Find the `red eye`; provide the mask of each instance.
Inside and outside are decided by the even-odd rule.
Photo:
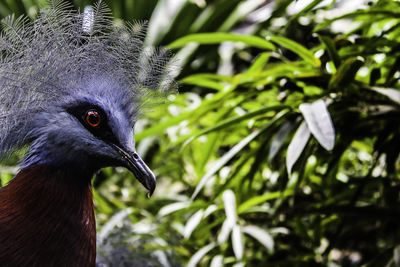
[[[101,118],[100,114],[97,111],[91,110],[87,112],[86,117],[86,121],[90,126],[95,127],[99,126],[101,122]]]

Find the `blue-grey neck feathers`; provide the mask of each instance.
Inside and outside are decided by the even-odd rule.
[[[128,24],[124,26],[115,26],[112,22],[109,9],[100,1],[92,7],[85,8],[83,13],[73,12],[68,4],[59,0],[49,1],[49,8],[41,11],[33,22],[23,17],[16,19],[12,16],[2,20],[3,29],[0,39],[0,156],[29,144],[32,140],[33,119],[35,114],[66,102],[79,95],[90,95],[93,88],[92,79],[103,80],[113,84],[109,90],[118,90],[118,94],[123,95],[125,100],[133,105],[132,117],[136,114],[139,108],[150,99],[163,95],[169,91],[173,83],[167,68],[169,58],[168,51],[161,49],[150,49],[144,45],[144,26],[140,24]]]

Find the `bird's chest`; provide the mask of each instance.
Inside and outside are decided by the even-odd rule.
[[[0,266],[94,266],[96,254],[96,236],[92,197],[90,187],[82,188],[70,183],[64,184],[63,188],[58,189],[59,185],[49,184],[33,185],[28,192],[23,193],[19,185],[12,182],[0,192]]]

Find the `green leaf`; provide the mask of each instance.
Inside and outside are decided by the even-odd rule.
[[[133,211],[132,208],[128,208],[123,210],[122,210],[113,215],[102,228],[101,232],[98,235],[100,243],[107,238],[112,231],[117,225],[121,225],[125,218],[129,216]]]
[[[230,15],[218,29],[218,31],[219,31],[223,32],[228,31],[239,21],[243,19],[247,16],[253,11],[260,7],[260,5],[262,5],[265,0],[253,0],[251,1],[246,1],[239,3],[237,7],[235,9]]]
[[[189,238],[192,233],[201,221],[202,217],[203,219],[204,212],[203,210],[199,210],[189,218],[185,226],[183,234],[184,238]]]
[[[345,87],[347,86],[354,81],[354,79],[358,70],[363,66],[364,62],[363,58],[359,57],[352,57],[354,58],[349,58],[343,63],[335,74],[334,74],[329,83],[329,89],[344,89],[341,87]]]
[[[224,156],[220,158],[208,172],[202,177],[195,190],[190,199],[194,199],[205,185],[212,176],[218,171],[230,160],[253,140],[266,131],[270,127],[278,120],[288,113],[288,111],[281,111],[268,123],[266,125],[250,134],[236,145],[229,150]]]
[[[218,210],[218,207],[215,205],[213,204],[208,207],[207,208],[204,212],[204,213],[203,217],[205,218],[212,214],[213,213]]]
[[[271,142],[270,148],[269,150],[268,159],[271,160],[273,159],[283,145],[291,131],[294,126],[294,123],[290,121],[287,121],[280,127],[278,131],[273,138]]]
[[[323,100],[318,100],[310,104],[306,103],[301,104],[299,108],[307,124],[308,128],[313,135],[324,148],[329,151],[333,150],[335,139],[335,129],[333,125],[332,120],[326,105]]]
[[[173,21],[177,17],[180,11],[185,5],[185,1],[176,1],[177,3],[172,10],[169,1],[163,1],[159,1],[154,9],[150,20],[148,24],[148,28],[145,42],[149,45],[155,45],[159,43],[170,30],[172,23],[169,22]]]
[[[399,267],[400,265],[400,245],[398,245],[394,248],[393,255],[393,260],[395,264],[395,266]]]
[[[161,208],[159,212],[158,211],[158,216],[161,217],[165,216],[172,213],[189,207],[191,203],[190,201],[186,201],[184,202],[178,202],[167,205]]]
[[[211,243],[203,247],[199,250],[191,257],[187,266],[188,267],[193,267],[197,266],[197,265],[206,254],[214,248],[216,247],[216,245],[215,243]]]
[[[234,225],[226,219],[223,223],[219,235],[218,233],[217,240],[218,244],[222,244],[226,242],[228,239],[232,229]]]
[[[193,42],[200,44],[219,44],[226,41],[239,42],[246,44],[247,46],[256,47],[262,49],[271,50],[275,50],[275,46],[271,43],[259,37],[247,35],[242,35],[227,33],[199,33],[197,34],[191,34],[183,37],[175,41],[167,46],[168,48],[173,49],[181,47]]]
[[[192,80],[193,80],[197,79],[204,80],[202,79],[209,80],[216,82],[223,82],[232,83],[233,79],[232,76],[222,75],[221,75],[214,73],[197,73],[190,75],[182,79],[181,82],[182,82],[187,79]]]
[[[188,118],[192,115],[192,111],[188,111],[180,114],[177,116],[171,117],[167,119],[166,120],[156,124],[155,125],[140,132],[135,135],[135,140],[139,141],[149,136],[162,133],[164,130],[171,126],[176,125]]]
[[[227,223],[231,225],[235,225],[236,223],[237,218],[236,207],[236,199],[235,195],[232,190],[226,190],[225,192],[224,190],[223,196],[222,196],[224,204],[226,217],[227,217]]]
[[[237,260],[241,260],[243,256],[244,246],[244,244],[240,227],[241,226],[235,225],[232,230],[232,245],[235,256]]]
[[[324,45],[328,53],[336,68],[340,68],[339,67],[341,63],[341,60],[335,47],[335,45],[331,38],[327,36],[324,36],[320,35],[319,38],[320,40]]]
[[[374,87],[370,89],[374,91],[375,91],[383,95],[384,95],[394,102],[398,104],[400,104],[400,91],[392,88],[382,88]]]
[[[338,20],[352,18],[360,16],[367,16],[368,19],[373,17],[376,19],[380,19],[376,16],[378,15],[382,15],[381,19],[390,18],[388,17],[398,18],[400,17],[400,13],[398,12],[394,12],[389,10],[383,9],[373,9],[369,10],[358,10],[354,12],[348,13],[337,17],[326,21],[317,25],[317,27],[315,27],[314,32],[317,32],[327,27],[334,22]]]
[[[17,15],[18,16],[22,15],[27,12],[25,12],[25,6],[22,0],[15,0],[9,1],[9,0],[5,2],[7,2],[9,6],[12,11],[12,13]]]
[[[114,210],[114,206],[113,208],[111,204],[110,206],[109,204],[106,200],[101,197],[97,191],[98,190],[93,190],[93,197],[96,203],[96,205],[97,209],[103,213],[108,214],[113,214]]]
[[[262,204],[266,202],[267,201],[279,198],[285,198],[288,196],[292,195],[294,193],[291,191],[286,191],[282,192],[278,191],[280,192],[270,192],[260,196],[255,196],[251,198],[243,203],[238,207],[238,214],[240,214],[244,213],[251,208],[260,204]]]
[[[266,231],[263,229],[256,226],[250,225],[242,227],[242,232],[251,236],[258,241],[270,252],[272,252],[274,248],[274,241],[270,234]]]
[[[157,134],[161,134],[166,129],[171,126],[176,125],[185,120],[193,117],[198,116],[208,110],[220,105],[219,101],[236,88],[235,84],[225,88],[221,91],[216,94],[210,99],[203,100],[202,104],[198,107],[193,110],[187,111],[182,113],[177,116],[170,117],[163,121],[158,123],[151,127],[146,129],[141,132],[137,133],[135,136],[136,141],[140,141],[144,138]]]
[[[268,35],[267,38],[272,41],[285,48],[292,51],[293,52],[298,55],[306,61],[316,67],[320,67],[321,63],[319,59],[315,57],[313,53],[307,48],[296,42],[287,38],[280,36]]]
[[[290,17],[290,18],[286,25],[288,26],[289,25],[294,21],[298,19],[300,17],[306,14],[308,15],[307,12],[311,11],[313,9],[324,0],[314,0],[299,12],[298,12]]]
[[[218,144],[220,143],[220,134],[221,133],[218,132],[208,135],[207,140],[203,145],[202,148],[200,155],[198,159],[195,163],[197,177],[203,176],[206,169],[205,167],[208,162],[218,148]],[[181,149],[184,149],[186,144],[181,145]]]
[[[195,21],[194,20],[188,32],[192,33],[197,32],[209,32],[222,31],[218,29],[223,25],[229,15],[230,16],[232,14],[233,10],[235,10],[239,3],[239,1],[225,0],[220,0],[216,1],[208,2],[206,6],[197,17]],[[198,3],[203,1],[196,0]]]
[[[218,255],[214,256],[210,264],[210,267],[223,267],[223,261],[224,257],[221,255]]]
[[[12,12],[6,4],[7,3],[4,3],[0,2],[0,15],[1,17],[5,17],[11,14]]]
[[[186,84],[213,89],[219,91],[223,90],[226,85],[222,84],[219,82],[212,81],[212,80],[194,76],[190,76],[181,80],[181,83]]]
[[[261,71],[268,61],[271,55],[271,53],[267,52],[263,52],[265,53],[261,53],[252,64],[249,69],[248,69],[246,73],[250,74],[253,73],[260,71]]]
[[[252,111],[249,112],[243,115],[230,118],[220,122],[215,125],[187,136],[185,136],[179,139],[176,143],[182,142],[185,138],[186,139],[190,137],[185,143],[183,146],[184,146],[188,145],[191,141],[200,136],[208,134],[212,132],[218,131],[224,129],[228,127],[237,125],[239,122],[253,118],[261,115],[271,111],[278,111],[286,109],[290,108],[288,107],[290,106],[282,105],[277,105],[275,106],[263,107],[259,109]]]
[[[304,121],[300,126],[296,132],[291,142],[288,147],[286,158],[286,161],[287,171],[290,176],[292,169],[292,168],[300,156],[307,144],[311,133],[307,126],[307,123]]]

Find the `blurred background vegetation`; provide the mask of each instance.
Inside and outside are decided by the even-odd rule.
[[[146,44],[168,46],[175,53],[173,70],[179,85],[179,93],[171,95],[164,104],[158,104],[147,110],[136,125],[137,150],[158,176],[158,185],[154,196],[147,200],[145,191],[127,171],[121,168],[108,168],[101,171],[94,180],[96,211],[101,256],[114,258],[112,266],[120,266],[131,257],[152,257],[154,266],[400,266],[400,181],[399,177],[400,119],[400,1],[391,0],[266,0],[109,0],[109,5],[118,24],[125,20],[148,21]],[[0,0],[0,16],[27,14],[32,19],[47,0]],[[1,165],[1,185],[9,181],[17,170],[18,154]],[[92,1],[70,0],[73,5],[81,10]]]

